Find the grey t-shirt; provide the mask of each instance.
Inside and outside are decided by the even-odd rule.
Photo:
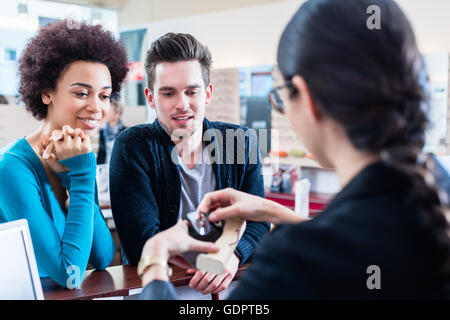
[[[210,192],[215,190],[216,184],[215,175],[213,171],[211,161],[207,151],[203,148],[201,157],[193,169],[189,169],[179,157],[177,162],[180,164],[181,192],[179,218],[184,214],[195,211],[206,193]]]

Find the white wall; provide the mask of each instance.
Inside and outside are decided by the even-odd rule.
[[[280,35],[286,24],[304,0],[296,0],[292,1],[280,2],[255,6],[157,21],[149,21],[149,34],[146,40],[147,46],[158,37],[168,32],[178,32],[191,33],[210,48],[214,61],[214,68],[223,68],[247,66],[265,64],[274,64],[276,60],[276,49]],[[423,53],[438,52],[450,52],[450,6],[450,0],[398,0],[399,4],[409,18],[415,31],[419,48]],[[151,7],[145,5],[137,6],[138,0],[129,0],[130,7],[123,9],[119,16],[119,21],[124,13],[128,15],[133,14],[138,17],[146,10],[151,10]]]
[[[278,2],[284,2],[289,0],[228,0],[224,1],[214,0],[163,0],[122,0],[123,4],[118,12],[119,14],[119,26],[127,26],[131,24],[142,24],[162,20],[174,19],[183,17],[210,13],[238,8],[248,7]]]
[[[302,1],[297,0],[230,10],[175,19],[158,21],[150,23],[149,34],[146,40],[147,45],[160,36],[168,32],[176,32],[191,33],[210,48],[213,58],[213,68],[225,68],[243,66],[249,66],[274,63],[279,38],[284,27]]]
[[[118,11],[118,24],[120,28],[129,26],[131,25],[144,24],[148,23],[153,20],[153,1],[131,0],[126,0],[126,5]]]
[[[423,53],[450,52],[450,0],[396,0],[408,17],[414,29],[419,49]]]

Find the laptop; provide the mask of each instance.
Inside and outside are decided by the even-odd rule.
[[[43,300],[44,298],[30,233],[28,223],[26,219],[22,219],[14,221],[0,224],[0,300]]]

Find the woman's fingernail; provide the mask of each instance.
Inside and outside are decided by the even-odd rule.
[[[61,139],[62,138],[62,134],[57,135],[53,136],[50,138],[50,139],[56,142],[57,141]]]
[[[215,219],[217,217],[216,214],[212,213],[210,214],[209,215],[209,219]]]
[[[46,160],[49,158],[49,154],[46,152],[44,152],[42,156],[44,160],[45,158]]]

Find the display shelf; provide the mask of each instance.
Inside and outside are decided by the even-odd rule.
[[[270,162],[272,164],[291,165],[310,168],[314,168],[326,170],[332,170],[334,169],[325,168],[321,166],[318,162],[312,159],[305,157],[293,157],[291,156],[285,157],[269,156],[268,159]]]

